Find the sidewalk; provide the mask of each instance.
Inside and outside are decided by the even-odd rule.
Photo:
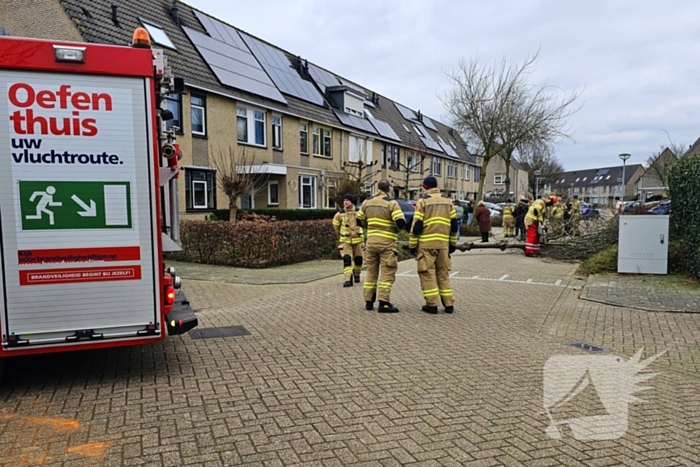
[[[306,283],[337,275],[342,273],[342,261],[318,260],[301,263],[262,269],[253,269],[174,261],[168,261],[168,265],[175,267],[178,275],[184,279],[228,283],[258,285],[293,284]]]

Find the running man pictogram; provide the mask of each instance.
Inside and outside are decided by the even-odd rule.
[[[40,199],[36,206],[36,214],[29,215],[25,216],[25,219],[30,220],[41,220],[44,213],[48,215],[50,225],[54,225],[54,213],[46,207],[57,207],[62,206],[62,202],[57,202],[53,201],[53,196],[56,192],[56,189],[52,186],[48,186],[45,191],[37,191],[33,192],[28,202],[33,202],[38,196]]]

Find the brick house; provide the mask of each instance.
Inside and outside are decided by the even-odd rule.
[[[182,169],[179,186],[180,205],[183,217],[200,217],[218,208],[226,208],[229,200],[217,189],[213,155],[244,150],[255,159],[254,166],[247,169],[265,175],[266,184],[240,201],[241,207],[334,208],[334,180],[342,174],[342,167],[360,160],[374,164],[365,191],[371,195],[379,178],[389,178],[396,186],[407,185],[396,190],[395,196],[417,197],[421,178],[429,173],[436,176],[445,194],[461,198],[476,191],[480,167],[457,132],[440,122],[323,68],[216,19],[184,3],[170,0],[7,0],[0,3],[0,26],[8,35],[48,39],[128,45],[135,27],[146,27],[156,48],[162,48],[176,76],[184,79],[186,88],[183,94],[169,96],[165,104],[175,117],[166,124],[179,128],[178,140],[183,150]]]

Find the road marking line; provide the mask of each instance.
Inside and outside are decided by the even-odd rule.
[[[456,271],[452,273],[448,276],[451,278],[455,277],[459,272],[460,271]]]
[[[397,276],[404,276],[408,275],[413,272],[412,270],[408,270],[406,271],[405,271],[401,273],[397,274]]]
[[[510,276],[508,275],[510,274],[507,274],[503,275],[500,279],[499,277],[499,281],[503,281]]]
[[[531,278],[528,279],[524,282],[528,283],[532,283],[533,281],[533,279]]]
[[[474,276],[470,279],[478,279],[479,277],[477,274],[476,276]]]
[[[561,285],[562,281],[563,280],[557,280],[554,285],[559,286]]]
[[[482,278],[478,276],[470,277],[458,276],[460,277],[453,277],[453,279],[460,280],[471,280],[486,281],[518,284],[537,285],[553,287],[573,288],[573,286],[569,286],[562,284],[558,284],[542,282],[534,282],[533,278],[525,281],[516,280],[512,280],[506,279],[504,280],[492,278]],[[419,277],[419,274],[403,274],[404,277]]]

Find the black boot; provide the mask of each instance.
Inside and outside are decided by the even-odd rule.
[[[360,275],[358,274],[359,275],[354,275],[354,282],[358,284],[360,283],[361,279]]]
[[[452,314],[454,311],[454,306],[445,306],[445,313],[450,314]]]
[[[433,306],[423,305],[422,307],[422,311],[431,314],[437,314],[438,312],[438,308],[437,306]]]
[[[366,301],[366,310],[371,311],[373,310],[373,305],[376,300],[376,293],[377,292],[373,293],[371,301]]]
[[[398,313],[399,309],[394,306],[390,303],[389,302],[379,301],[378,312],[381,313]]]
[[[343,285],[343,287],[352,287],[353,285],[353,284],[352,280],[348,280],[350,281],[345,281]]]

